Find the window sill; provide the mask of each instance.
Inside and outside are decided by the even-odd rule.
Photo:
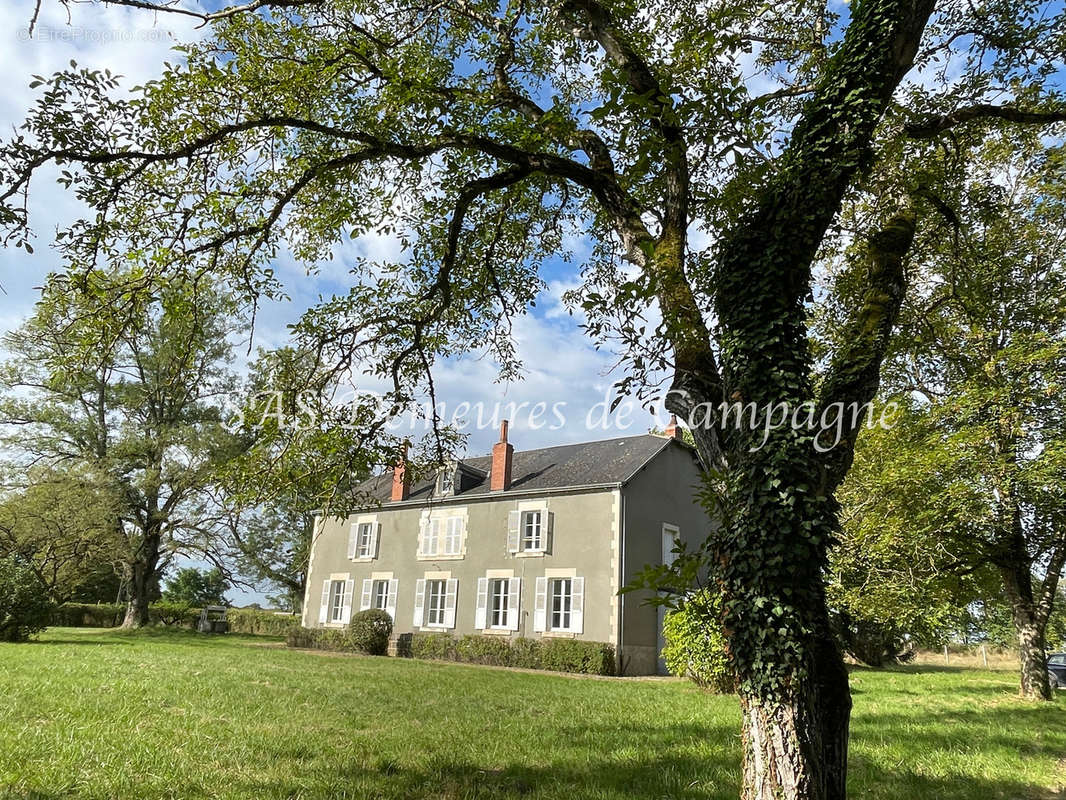
[[[524,550],[513,553],[514,556],[518,558],[542,558],[549,554],[545,550],[535,550],[526,551]]]
[[[465,553],[460,554],[448,555],[416,555],[416,559],[420,561],[434,561],[449,560],[447,561],[462,560],[465,558]]]
[[[454,626],[450,628],[443,625],[424,625],[419,628],[419,632],[443,632],[453,630]]]
[[[509,636],[515,632],[508,628],[485,628],[480,631],[483,635],[505,636]]]
[[[367,563],[375,561],[377,557],[371,556],[367,556],[363,557],[355,557],[349,560],[355,563]]]
[[[556,638],[575,639],[578,635],[576,632],[564,630],[553,630],[549,631],[542,632],[542,637],[549,638]]]

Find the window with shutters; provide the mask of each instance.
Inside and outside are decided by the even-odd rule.
[[[329,600],[329,612],[328,621],[338,623],[343,621],[345,585],[345,581],[341,580],[331,580]]]
[[[552,553],[553,526],[554,516],[543,503],[537,504],[522,502],[517,509],[508,512],[508,551],[514,555],[544,556]]]
[[[490,596],[490,627],[504,629],[510,628],[510,579],[503,578],[489,580]]]
[[[426,625],[444,627],[446,618],[445,611],[447,592],[447,581],[440,579],[425,581],[425,609]]]
[[[373,557],[373,538],[375,523],[369,522],[359,523],[357,528],[356,547],[356,558],[369,558]]]
[[[542,530],[542,511],[537,510],[523,512],[522,517],[522,537],[521,541],[522,549],[528,551],[540,551],[544,549]]]
[[[349,560],[366,561],[375,559],[377,555],[380,526],[375,516],[365,516],[357,519],[351,524],[348,545],[348,556]]]
[[[374,580],[372,586],[372,595],[371,608],[385,610],[389,608],[389,580]]]

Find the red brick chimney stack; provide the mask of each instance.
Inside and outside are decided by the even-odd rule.
[[[672,415],[665,431],[665,437],[681,440],[682,438],[682,429],[678,423],[676,415]]]
[[[507,439],[509,423],[506,419],[501,422],[500,439],[493,447],[490,480],[490,491],[505,491],[510,488],[512,475],[512,461],[514,449]]]
[[[405,441],[402,448],[402,456],[394,467],[391,494],[391,501],[404,501],[409,499],[411,483],[411,480],[406,467],[409,442]]]

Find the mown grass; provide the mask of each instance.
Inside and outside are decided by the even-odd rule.
[[[0,646],[0,796],[36,798],[520,798],[734,798],[739,780],[738,709],[734,698],[706,696],[682,681],[596,680],[437,663],[290,651],[257,637],[204,637],[189,633],[52,629],[34,643]],[[852,674],[855,696],[850,783],[853,798],[917,799],[1065,798],[1066,702],[1042,706],[1018,700],[1011,672],[922,667],[890,671],[857,670]]]

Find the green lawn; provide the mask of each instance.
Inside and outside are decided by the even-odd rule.
[[[203,637],[188,633],[53,629],[29,645],[0,645],[0,797],[63,797],[404,798],[734,798],[739,777],[738,712],[734,698],[705,696],[684,682],[571,678],[447,664],[290,651],[255,637]],[[852,673],[855,701],[850,779],[853,797],[902,799],[1066,798],[1066,701],[1042,707],[1016,699],[1013,673],[925,667]]]

